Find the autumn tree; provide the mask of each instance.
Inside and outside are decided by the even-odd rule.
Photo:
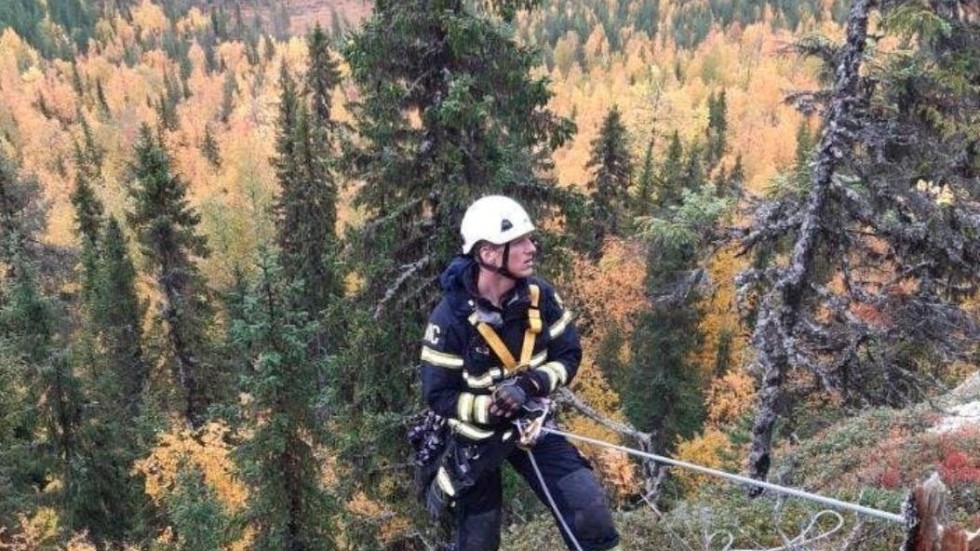
[[[814,96],[828,98],[822,109],[823,130],[809,167],[809,177],[800,185],[784,185],[755,211],[755,221],[743,242],[747,249],[766,252],[767,261],[741,274],[742,304],[755,308],[753,339],[762,376],[753,428],[750,473],[763,478],[769,471],[776,421],[790,413],[807,390],[793,387],[791,380],[810,379],[817,389],[839,395],[844,406],[902,405],[935,391],[945,365],[971,349],[977,338],[977,321],[963,311],[963,299],[976,291],[980,249],[976,181],[977,171],[976,100],[976,67],[980,32],[966,14],[945,3],[892,2],[882,6],[886,32],[908,48],[892,52],[877,51],[870,66],[863,68],[869,15],[879,4],[872,0],[855,1],[848,20],[846,42],[838,47],[828,42],[802,42],[800,51],[818,56],[835,69],[832,89]]]
[[[570,198],[542,176],[551,151],[570,135],[572,124],[546,109],[550,94],[544,81],[529,75],[534,62],[533,52],[515,43],[501,24],[512,19],[517,4],[497,3],[484,6],[503,18],[456,0],[423,3],[411,0],[378,3],[372,16],[350,40],[344,53],[361,98],[352,108],[359,142],[347,150],[346,161],[352,176],[364,182],[354,197],[354,206],[364,213],[365,222],[351,243],[361,284],[359,324],[351,328],[350,363],[335,376],[336,399],[343,403],[348,431],[357,432],[342,456],[359,464],[354,485],[396,507],[409,497],[411,472],[389,468],[402,463],[406,450],[403,432],[407,416],[418,409],[416,379],[412,366],[418,362],[418,342],[428,313],[438,297],[437,276],[459,249],[458,227],[464,210],[476,197],[493,192],[515,196],[541,219]],[[364,545],[377,545],[378,536],[368,530],[363,536]],[[395,485],[378,482],[393,476]]]
[[[162,142],[148,126],[143,125],[135,148],[128,191],[134,207],[127,215],[127,220],[136,235],[149,271],[161,292],[159,315],[166,331],[168,361],[178,384],[182,413],[190,423],[200,422],[208,404],[214,401],[220,392],[220,379],[217,367],[208,363],[207,328],[212,315],[206,287],[195,261],[209,254],[205,238],[196,232],[201,217],[188,203],[186,182],[173,171],[172,162]]]

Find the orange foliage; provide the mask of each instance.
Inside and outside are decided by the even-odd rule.
[[[196,430],[189,429],[181,421],[175,421],[170,431],[158,436],[157,444],[148,457],[136,461],[133,471],[144,476],[146,481],[145,490],[148,496],[159,504],[174,485],[179,468],[187,462],[199,468],[207,484],[213,488],[222,504],[232,511],[240,510],[245,504],[249,491],[234,474],[234,467],[230,454],[232,450],[225,438],[230,429],[222,423],[211,422]]]
[[[739,467],[733,461],[735,448],[726,435],[718,429],[708,428],[701,434],[689,440],[678,442],[675,457],[680,460],[710,468],[733,471]],[[674,469],[672,474],[687,492],[697,491],[697,489],[713,480],[708,475],[682,469]]]

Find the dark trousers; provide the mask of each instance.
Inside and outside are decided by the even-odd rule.
[[[619,540],[604,492],[587,462],[565,438],[547,433],[531,450],[546,485],[565,522],[583,551],[604,551],[615,547]],[[481,474],[477,482],[460,496],[455,505],[455,520],[456,530],[455,551],[496,551],[500,544],[502,492],[501,470],[499,466]],[[552,510],[527,452],[516,447],[507,456],[508,461],[530,486],[541,501]],[[560,531],[569,549],[576,549],[569,536],[558,521]]]

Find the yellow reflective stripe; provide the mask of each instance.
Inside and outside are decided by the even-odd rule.
[[[503,377],[503,369],[496,367],[491,369],[483,375],[478,377],[471,375],[465,371],[463,373],[463,378],[469,388],[479,389],[482,388],[488,388],[493,385],[495,381]]]
[[[566,310],[556,322],[549,327],[549,333],[552,338],[554,338],[562,334],[566,329],[572,318],[571,312]]]
[[[457,403],[457,417],[463,421],[472,421],[473,406],[476,396],[469,393],[460,393]]]
[[[448,473],[444,467],[440,467],[436,476],[436,481],[439,487],[449,496],[455,496],[456,491],[452,484],[451,480]]]
[[[550,383],[550,390],[552,391],[560,385],[567,383],[567,372],[565,367],[561,362],[553,361],[545,364],[537,370],[542,371],[548,375]]]
[[[424,345],[422,345],[421,359],[435,366],[453,369],[460,369],[464,366],[464,361],[462,357],[436,350]]]
[[[489,410],[492,400],[491,396],[487,395],[476,396],[473,405],[473,418],[476,423],[489,424]]]
[[[547,350],[543,350],[531,358],[528,364],[530,368],[534,368],[540,366],[546,359],[548,354]]]
[[[456,433],[472,440],[484,440],[494,435],[493,431],[482,430],[468,423],[455,419],[450,418],[448,421],[450,426]]]

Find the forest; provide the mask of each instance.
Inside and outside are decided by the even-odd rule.
[[[562,431],[899,514],[911,488],[936,472],[948,491],[944,514],[961,527],[980,529],[980,278],[980,8],[971,0],[491,0],[380,0],[376,3],[316,0],[6,0],[0,11],[0,550],[443,550],[447,535],[416,500],[409,429],[426,415],[419,380],[420,348],[429,313],[440,298],[439,274],[460,251],[459,225],[468,204],[486,194],[506,194],[524,203],[539,228],[538,274],[559,288],[581,334],[584,354],[576,379],[556,394],[556,420]],[[639,458],[608,446],[578,443],[611,499],[624,549],[899,549],[904,527],[851,513],[827,514],[821,506]],[[505,471],[504,550],[565,548],[548,510],[511,471]]]

